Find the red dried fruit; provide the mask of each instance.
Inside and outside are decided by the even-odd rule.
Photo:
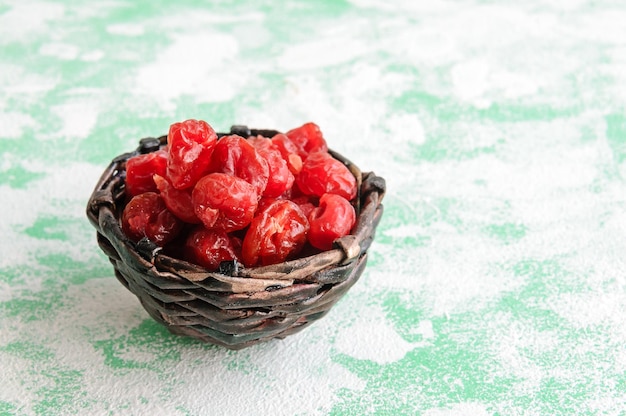
[[[298,175],[302,168],[302,158],[298,154],[298,149],[296,145],[284,134],[276,134],[271,140],[273,144],[277,147],[286,163],[290,171],[293,175]]]
[[[255,216],[243,241],[242,252],[242,259],[245,266],[250,267],[260,264],[265,265],[279,263],[295,257],[299,253],[306,242],[309,225],[307,218],[296,204],[288,200],[277,200]]]
[[[145,192],[155,192],[157,188],[153,178],[153,174],[165,175],[167,162],[167,152],[164,148],[154,152],[135,156],[129,159],[126,163],[126,177],[125,181],[126,187],[126,193],[130,198]]]
[[[122,216],[122,228],[125,234],[133,241],[138,241],[144,237],[146,237],[157,245],[162,246],[175,238],[181,230],[183,225],[181,221],[168,211],[163,200],[157,193],[151,192],[146,192],[132,198],[125,207]]]
[[[167,176],[173,186],[177,189],[186,189],[191,187],[203,176],[208,172],[209,165],[212,153],[217,141],[217,136],[213,128],[204,121],[191,119],[179,123],[175,123],[170,126],[168,137],[169,158],[167,165]]]
[[[214,149],[210,167],[210,171],[224,173],[240,178],[251,184],[260,198],[267,185],[269,177],[269,169],[267,161],[263,158],[247,140],[239,136],[231,135],[220,139]]]
[[[238,260],[240,256],[241,242],[238,238],[230,236],[222,230],[209,230],[201,226],[197,226],[190,233],[184,243],[185,253],[186,259],[191,262],[203,266],[210,270],[216,270],[222,261]]]
[[[295,198],[290,199],[299,206],[307,218],[312,211],[317,207],[319,203],[318,198],[311,196],[302,195],[304,196],[293,197]]]
[[[191,193],[192,189],[186,189],[180,190],[173,187],[166,178],[159,175],[154,175],[154,181],[167,208],[171,212],[180,219],[188,223],[200,223],[200,221],[196,215],[192,204]]]
[[[192,203],[196,215],[208,229],[220,229],[228,232],[242,229],[250,223],[257,208],[258,196],[254,187],[243,179],[223,173],[212,173],[205,176],[198,181],[192,192]]]
[[[346,166],[326,152],[317,152],[311,154],[305,161],[301,171],[296,180],[297,187],[305,194],[321,197],[324,193],[330,193],[339,195],[348,200],[352,200],[356,195],[356,180],[354,176]]]
[[[299,156],[304,160],[311,154],[317,152],[328,152],[328,147],[320,129],[315,123],[310,122],[291,130],[286,133],[286,135],[297,148]]]
[[[335,194],[325,194],[320,198],[319,207],[314,209],[308,216],[310,227],[308,238],[309,243],[316,248],[323,250],[331,250],[332,244],[336,239],[349,234],[356,221],[356,217],[354,207],[344,198]]]
[[[291,188],[295,179],[293,174],[290,171],[277,146],[274,145],[270,139],[260,136],[248,140],[256,150],[267,162],[269,170],[269,176],[266,188],[263,192],[263,196],[272,197],[277,197],[281,195],[286,191]]]
[[[263,211],[272,204],[278,200],[277,198],[269,197],[262,197],[258,202],[257,210],[256,212],[257,214],[262,212]]]

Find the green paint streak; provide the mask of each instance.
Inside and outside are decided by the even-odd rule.
[[[61,253],[52,254],[37,256],[37,262],[56,278],[44,281],[50,284],[51,289],[64,291],[69,284],[84,284],[88,279],[109,275],[111,274],[111,267],[105,262],[85,262],[77,261],[65,254]]]
[[[60,307],[64,306],[63,295],[55,291],[51,292],[49,291],[35,292],[27,290],[20,294],[19,298],[12,299],[8,301],[0,303],[0,316],[14,317],[19,316],[25,322],[29,322],[49,319]]]
[[[66,306],[66,293],[69,286],[83,284],[89,279],[112,274],[110,267],[106,262],[80,262],[63,253],[51,254],[35,257],[39,266],[26,270],[21,266],[0,270],[0,281],[17,282],[26,282],[31,276],[44,279],[40,282],[44,290],[36,291],[28,289],[22,289],[17,297],[0,303],[0,316],[14,317],[18,316],[25,322],[29,322],[49,319],[59,310]]]
[[[526,236],[527,228],[525,225],[517,223],[505,223],[501,224],[491,224],[485,228],[485,232],[490,236],[501,240],[506,243],[521,239]]]
[[[80,408],[86,408],[88,403],[86,399],[87,393],[82,391],[83,381],[83,373],[82,371],[53,368],[43,371],[41,374],[48,378],[52,383],[52,385],[43,387],[37,390],[37,395],[43,398],[33,406],[36,415],[60,415],[67,414],[69,409],[76,410]]]
[[[97,341],[93,343],[94,347],[103,352],[105,365],[117,370],[147,369],[158,372],[164,362],[176,362],[180,360],[180,353],[179,346],[200,345],[207,349],[216,348],[212,346],[203,344],[189,338],[171,335],[164,326],[151,319],[146,319],[137,327],[131,330],[129,334],[112,339]],[[130,351],[138,351],[155,357],[146,361],[125,358],[123,354]]]
[[[487,108],[477,108],[471,105],[460,103],[452,97],[446,97],[436,96],[423,91],[413,90],[408,91],[393,99],[391,103],[391,108],[396,111],[410,112],[433,115],[441,122],[450,122],[468,120],[483,120],[501,122],[553,121],[557,119],[573,117],[581,110],[576,107],[557,108],[541,104],[527,104],[514,102],[508,103],[493,103]]]
[[[420,347],[408,352],[404,358],[396,362],[382,365],[366,360],[360,360],[341,354],[334,357],[335,361],[345,366],[359,377],[367,381],[364,391],[355,392],[345,389],[338,391],[339,401],[332,410],[332,415],[391,414],[416,414],[421,409],[445,406],[460,400],[467,401],[490,402],[497,400],[510,389],[516,380],[494,376],[494,372],[499,366],[495,359],[488,355],[485,342],[478,337],[473,338],[471,345],[464,345],[454,340],[452,335],[444,332],[449,325],[445,321],[437,320],[433,322],[437,332],[441,333],[430,347]]]
[[[68,240],[69,238],[67,231],[75,222],[75,220],[71,219],[55,217],[41,217],[36,220],[34,224],[26,229],[25,232],[29,236],[40,239],[47,239]]]
[[[87,407],[86,392],[82,392],[83,380],[83,371],[68,369],[58,365],[58,361],[54,352],[43,345],[27,341],[16,341],[0,347],[0,352],[7,353],[28,361],[29,372],[45,378],[43,386],[36,389],[35,393],[39,398],[33,405],[33,409],[36,415],[53,415],[76,414],[77,409]],[[0,403],[0,414],[5,411],[9,414],[14,414],[15,407],[9,404]]]
[[[0,416],[14,416],[19,414],[16,407],[11,403],[4,401],[0,400]]]
[[[36,362],[48,361],[54,358],[54,353],[49,349],[41,345],[33,343],[21,341],[16,341],[0,347],[0,352],[5,352],[24,359]]]
[[[484,146],[467,149],[455,145],[443,136],[440,136],[436,139],[429,139],[424,144],[416,145],[411,145],[413,148],[413,155],[419,160],[426,160],[432,162],[437,162],[448,159],[459,160],[465,160],[475,158],[481,155],[488,154],[496,154],[496,146]]]
[[[513,274],[523,278],[527,281],[521,289],[503,295],[496,306],[496,310],[510,313],[518,320],[532,322],[534,327],[540,331],[546,331],[569,327],[568,322],[553,311],[547,306],[543,306],[543,299],[553,294],[564,293],[572,291],[567,278],[567,273],[556,260],[537,260],[531,259],[518,262],[511,267]]]
[[[45,176],[43,173],[37,172],[32,172],[25,169],[21,166],[16,166],[8,169],[0,173],[0,185],[7,185],[12,188],[17,189],[22,189],[26,188],[29,183],[33,181],[41,178]]]
[[[409,342],[416,342],[423,341],[422,335],[411,332],[423,318],[423,312],[419,305],[419,299],[410,292],[390,292],[382,296],[384,300],[382,305],[387,318],[393,323],[396,330],[402,338]],[[410,296],[410,302],[404,299]]]
[[[518,104],[505,104],[495,103],[486,109],[478,109],[475,113],[478,117],[499,122],[515,122],[538,121],[552,121],[557,119],[574,117],[579,113],[581,109],[574,107],[556,108],[543,104],[528,105]]]
[[[550,414],[554,409],[558,409],[563,414],[575,414],[579,415],[586,414],[590,415],[595,413],[581,408],[581,403],[588,399],[597,398],[595,388],[595,384],[588,380],[580,380],[574,383],[570,380],[560,380],[555,377],[550,377],[543,380],[539,389],[537,399],[540,403],[539,407],[542,411],[541,414]]]
[[[16,286],[24,283],[26,277],[32,272],[30,268],[21,265],[19,266],[11,266],[4,268],[0,268],[0,282],[8,283]]]
[[[626,115],[621,113],[617,114],[612,114],[605,117],[607,126],[606,131],[606,135],[609,146],[617,163],[623,163],[626,159]]]

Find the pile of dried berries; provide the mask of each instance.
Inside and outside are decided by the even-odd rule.
[[[126,165],[126,193],[129,199],[122,214],[122,229],[134,242],[146,237],[156,244],[177,253],[184,259],[215,271],[222,261],[236,260],[249,267],[279,263],[316,250],[330,250],[334,240],[350,233],[355,221],[355,211],[350,201],[355,199],[357,191],[356,179],[345,165],[331,156],[319,127],[312,122],[271,138],[261,137],[244,138],[234,135],[218,138],[212,127],[203,120],[188,120],[171,125],[165,147],[157,151],[129,158]]]

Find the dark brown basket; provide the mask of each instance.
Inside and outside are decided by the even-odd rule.
[[[125,201],[125,162],[134,155],[155,151],[166,144],[167,136],[142,139],[136,151],[118,156],[103,173],[88,203],[87,216],[97,231],[98,244],[113,264],[116,276],[123,285],[138,297],[146,311],[175,334],[188,336],[232,349],[239,349],[274,338],[281,338],[299,331],[312,322],[324,316],[358,279],[364,270],[367,258],[367,253],[383,211],[382,200],[385,190],[385,180],[371,173],[363,173],[347,159],[331,150],[332,156],[343,162],[356,177],[359,188],[356,203],[357,221],[352,234],[337,240],[334,249],[307,257],[269,266],[246,268],[236,262],[223,263],[218,272],[210,272],[199,266],[165,255],[158,246],[145,239],[135,244],[123,234],[120,224],[120,213]],[[271,137],[279,132],[271,130],[250,130],[244,126],[233,126],[230,133],[246,137],[260,135]]]

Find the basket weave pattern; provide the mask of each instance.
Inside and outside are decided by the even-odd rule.
[[[307,257],[269,266],[246,268],[235,262],[223,264],[218,272],[211,272],[199,266],[163,254],[160,248],[145,238],[137,243],[128,239],[121,230],[120,218],[125,200],[124,185],[126,160],[135,155],[155,151],[166,144],[166,135],[159,138],[142,139],[137,150],[116,157],[103,173],[88,202],[87,216],[97,231],[97,243],[113,264],[117,279],[137,297],[150,316],[167,327],[172,333],[192,337],[202,341],[232,349],[239,349],[274,338],[281,338],[297,332],[326,314],[330,309],[358,280],[366,265],[367,253],[383,210],[381,202],[385,191],[385,181],[371,172],[363,173],[349,161],[332,150],[332,156],[344,163],[356,177],[359,188],[356,204],[357,222],[351,234],[336,241],[336,248]],[[271,130],[249,130],[244,126],[233,126],[230,132],[244,137],[260,135],[271,137],[278,132]]]

